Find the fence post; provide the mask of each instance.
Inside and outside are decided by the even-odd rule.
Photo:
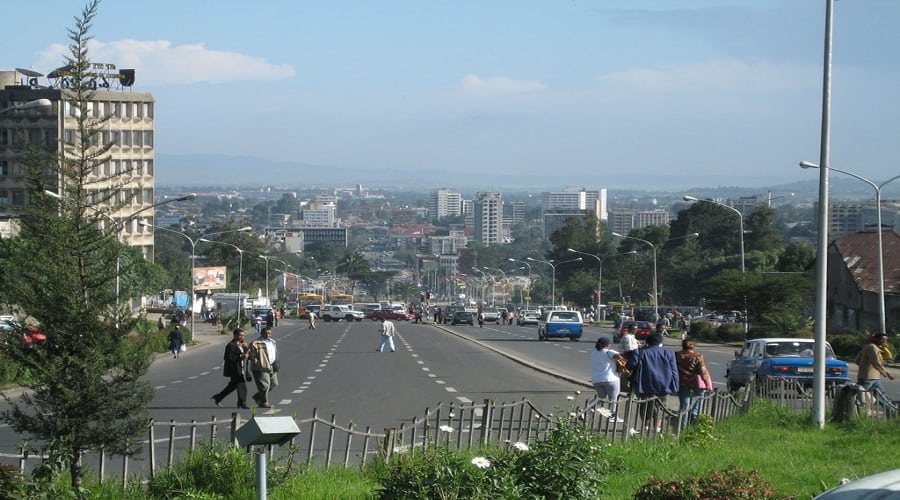
[[[155,451],[155,436],[154,423],[153,419],[150,419],[149,428],[149,451],[150,473],[151,478],[155,477],[156,454]]]
[[[488,443],[490,436],[490,428],[492,425],[492,415],[493,409],[488,398],[483,399],[483,407],[481,426],[481,432],[479,442],[482,446]]]

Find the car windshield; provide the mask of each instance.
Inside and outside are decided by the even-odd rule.
[[[813,357],[814,353],[814,343],[810,342],[770,342],[765,345],[766,357]],[[834,358],[834,354],[830,346],[826,345],[826,358]]]
[[[554,312],[550,317],[550,321],[569,322],[578,322],[578,315],[574,312]]]

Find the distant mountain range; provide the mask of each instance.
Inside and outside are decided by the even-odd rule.
[[[814,198],[818,188],[817,178],[779,185],[759,185],[759,178],[748,177],[746,183],[736,184],[734,176],[678,173],[678,185],[660,181],[652,176],[639,176],[632,172],[586,176],[557,171],[534,174],[518,174],[514,176],[504,173],[481,172],[477,173],[429,170],[404,170],[393,168],[350,168],[292,162],[276,162],[253,157],[197,154],[193,155],[177,155],[157,154],[156,158],[155,183],[157,187],[184,189],[191,186],[214,187],[301,187],[306,188],[362,185],[368,188],[385,188],[399,190],[427,190],[444,187],[465,191],[491,190],[504,191],[536,191],[559,190],[566,186],[578,186],[653,193],[689,192],[698,196],[722,196],[725,190],[728,196],[754,196],[771,191],[774,196],[794,192],[798,198]],[[859,181],[832,176],[830,184],[832,195],[859,198],[873,198],[873,190]],[[885,200],[891,194],[897,196],[900,191],[900,181],[894,190],[883,192]]]

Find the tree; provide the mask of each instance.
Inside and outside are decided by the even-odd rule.
[[[141,379],[150,365],[153,354],[145,344],[128,339],[139,319],[116,308],[116,267],[109,264],[120,258],[127,276],[134,262],[117,239],[117,229],[106,222],[123,194],[124,181],[94,175],[108,159],[109,144],[99,141],[103,119],[92,118],[87,108],[95,93],[87,85],[90,66],[87,51],[88,34],[100,0],[91,0],[69,32],[71,42],[67,62],[72,72],[72,87],[62,97],[80,110],[74,135],[62,139],[62,152],[57,155],[31,147],[28,157],[31,203],[23,215],[19,242],[1,267],[8,297],[48,335],[48,341],[37,349],[26,349],[23,342],[2,343],[0,350],[32,372],[26,391],[15,399],[3,395],[10,406],[0,417],[17,432],[39,439],[50,457],[42,471],[55,473],[57,468],[67,467],[73,488],[80,488],[84,475],[83,454],[101,449],[115,454],[132,454],[149,422],[148,404],[152,398],[152,389]],[[44,181],[47,173],[59,180],[61,200],[44,194],[44,189],[54,187]],[[124,289],[129,295],[136,289],[130,285]]]

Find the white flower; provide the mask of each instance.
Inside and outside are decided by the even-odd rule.
[[[520,442],[515,442],[513,445],[514,448],[520,451],[529,451],[529,447],[526,443]]]
[[[575,399],[574,396],[567,396],[567,400],[571,401]]]
[[[474,457],[471,461],[472,464],[479,468],[484,469],[490,467],[491,463],[487,458],[483,457]]]
[[[628,432],[629,432],[629,435],[635,435],[639,434],[639,431],[633,428],[630,428]]]
[[[449,413],[448,416],[450,418],[454,418],[455,416],[455,414],[453,413]]]
[[[570,412],[569,415],[570,417],[575,418],[577,416],[575,412]]]
[[[576,390],[575,393],[576,395],[580,395],[581,393],[581,391],[580,390]]]
[[[606,408],[596,408],[598,409],[594,410],[602,416],[607,418],[611,416],[612,416],[612,411]]]
[[[443,432],[451,433],[454,431],[453,427],[447,425],[443,425],[438,429]]]

